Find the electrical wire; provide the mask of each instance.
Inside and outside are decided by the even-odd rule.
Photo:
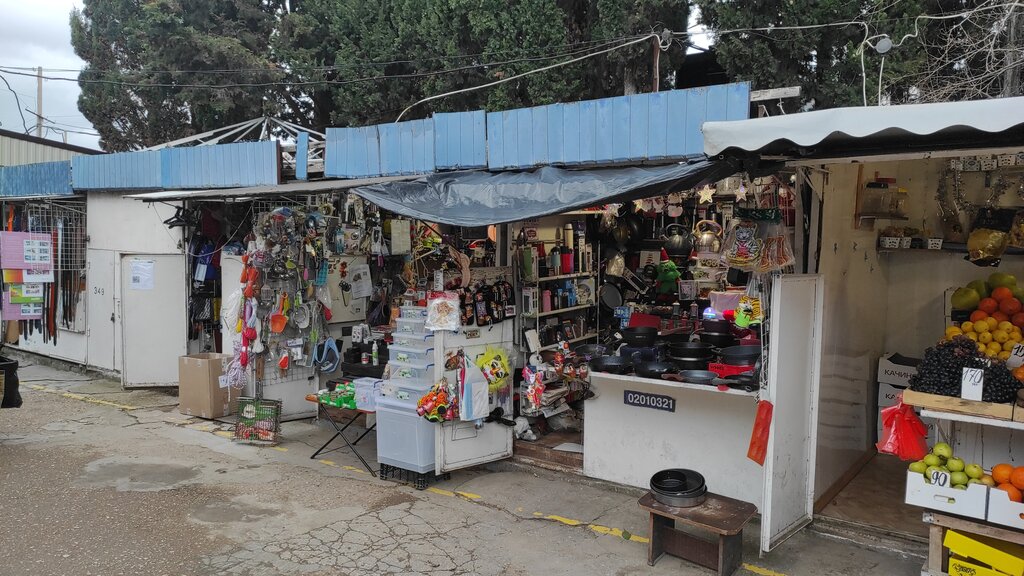
[[[1,79],[8,89],[14,96],[17,106],[23,125],[25,132],[23,133],[27,134],[32,130],[28,127],[26,119],[24,115],[18,94],[11,86],[7,80],[3,75],[0,75],[0,81]]]
[[[396,123],[411,109],[421,104],[449,96],[473,91],[491,87],[527,76],[581,61],[599,55],[610,52],[649,40],[653,38],[658,40],[662,50],[666,49],[667,45],[661,44],[661,35],[651,33],[624,43],[563,62],[546,66],[495,81],[472,87],[465,88],[436,95],[424,98],[412,104],[402,111],[396,119]]]

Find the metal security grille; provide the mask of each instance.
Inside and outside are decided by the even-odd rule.
[[[27,216],[27,231],[49,235],[52,240],[54,255],[54,282],[56,286],[56,315],[58,328],[84,334],[86,327],[86,307],[85,302],[87,266],[86,262],[87,250],[86,205],[85,199],[75,198],[71,199],[48,199],[24,202],[22,206]],[[7,203],[8,210],[15,203]]]

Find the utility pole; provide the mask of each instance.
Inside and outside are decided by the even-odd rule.
[[[43,89],[42,66],[37,67],[37,110],[36,114],[37,118],[36,123],[36,136],[42,139],[43,117]]]

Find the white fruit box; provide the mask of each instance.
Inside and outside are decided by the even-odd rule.
[[[910,378],[917,373],[917,367],[921,361],[920,359],[903,356],[897,353],[885,353],[879,360],[877,375],[877,382],[880,384],[888,384],[899,389],[906,388],[909,384]],[[879,402],[879,406],[883,406],[881,391],[880,389]],[[885,405],[891,405],[896,402],[893,402]]]
[[[923,474],[908,471],[905,498],[907,504],[966,517],[985,520],[986,516],[988,503],[988,487],[982,484],[969,484],[966,490],[958,490],[948,486],[944,487],[926,482]]]
[[[1017,529],[1024,530],[1024,504],[1011,501],[1007,492],[992,488],[989,492],[989,500],[987,521],[994,523],[1009,526]]]

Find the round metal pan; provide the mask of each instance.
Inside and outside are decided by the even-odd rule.
[[[617,356],[603,356],[590,360],[589,365],[590,369],[595,371],[621,375],[630,373],[633,368],[632,361],[628,358]]]
[[[752,366],[761,355],[762,350],[760,346],[747,345],[743,346],[732,346],[721,349],[721,358],[723,363],[736,366]]]

